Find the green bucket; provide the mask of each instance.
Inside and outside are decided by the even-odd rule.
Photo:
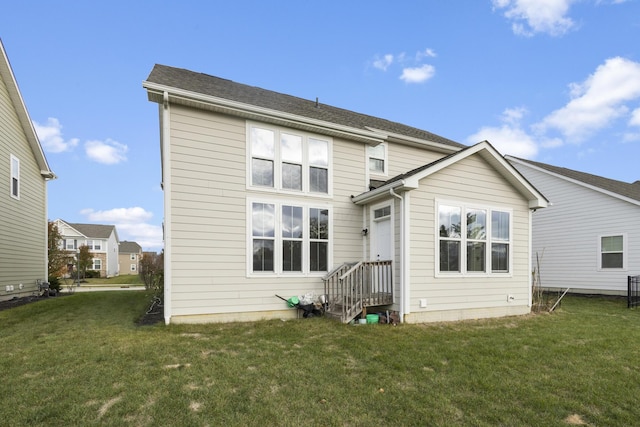
[[[372,324],[379,323],[379,315],[377,314],[367,314],[366,317],[367,324]]]

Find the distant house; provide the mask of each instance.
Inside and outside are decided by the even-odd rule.
[[[47,181],[56,178],[48,164],[23,100],[3,45],[0,40],[0,301],[33,293],[37,288],[37,281],[47,281]]]
[[[143,254],[141,246],[137,242],[121,241],[119,244],[119,275],[137,275],[139,270],[139,264]]]
[[[535,263],[539,263],[539,267],[542,287],[553,289],[570,289],[570,293],[627,294],[627,276],[640,274],[640,180],[630,184],[578,171],[508,156],[508,160],[534,185],[548,196],[553,205],[533,216],[533,254]]]
[[[156,65],[144,84],[150,101],[159,103],[164,200],[165,322],[220,322],[293,317],[297,314],[275,295],[326,295],[328,312],[346,322],[367,312],[393,310],[403,322],[422,322],[516,315],[531,312],[531,282],[530,223],[533,211],[545,207],[548,201],[486,141],[469,147],[434,134],[402,124],[188,70]]]
[[[118,247],[119,241],[115,225],[84,224],[72,223],[68,223],[58,218],[55,222],[62,238],[62,245],[64,249],[75,253],[81,246],[86,245],[93,255],[93,263],[89,269],[99,271],[101,277],[110,277],[119,275],[118,267],[119,253]]]

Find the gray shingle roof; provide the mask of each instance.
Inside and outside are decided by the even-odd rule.
[[[323,121],[362,130],[376,129],[458,148],[467,147],[462,144],[421,129],[320,103],[256,87],[238,83],[225,79],[193,71],[156,64],[147,79],[148,82],[196,93],[211,96],[300,116],[311,119]]]
[[[522,159],[517,160],[527,163],[556,174],[581,182],[585,184],[605,190],[635,200],[640,201],[640,181],[636,181],[631,183],[610,179],[587,173],[533,161]]]
[[[106,239],[110,237],[111,233],[115,230],[115,225],[84,224],[74,223],[67,223],[72,227],[87,237],[92,238]]]
[[[135,242],[125,241],[121,241],[119,244],[119,253],[139,253],[142,249],[140,245]]]

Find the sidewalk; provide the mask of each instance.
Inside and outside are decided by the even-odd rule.
[[[125,290],[132,291],[136,291],[145,290],[145,287],[142,285],[95,285],[82,284],[79,286],[73,286],[74,292],[85,292],[108,291],[121,291]],[[69,293],[68,287],[63,286],[60,293]]]

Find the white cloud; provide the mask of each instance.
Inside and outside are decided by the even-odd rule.
[[[130,208],[115,208],[110,210],[100,211],[96,211],[92,209],[84,209],[80,213],[86,217],[89,222],[97,223],[115,225],[119,237],[121,241],[125,240],[138,242],[144,249],[160,250],[162,247],[162,227],[147,223],[153,217],[152,213],[140,207],[132,207]]]
[[[427,48],[426,50],[420,51],[416,54],[416,59],[419,61],[426,57],[433,58],[437,56],[434,50],[430,48]]]
[[[58,153],[72,150],[76,146],[78,145],[79,140],[76,138],[65,140],[62,135],[62,126],[58,119],[49,117],[47,120],[46,124],[40,124],[33,120],[34,127],[42,146],[45,151],[53,153]]]
[[[523,107],[519,107],[514,109],[506,109],[501,117],[502,125],[497,127],[486,126],[467,138],[467,143],[474,144],[483,140],[487,140],[502,154],[507,154],[519,157],[528,158],[534,158],[538,151],[538,148],[534,138],[522,129],[520,125],[521,120],[528,111]]]
[[[119,163],[127,160],[126,154],[128,151],[128,146],[112,140],[110,138],[105,141],[92,140],[85,143],[85,150],[88,157],[96,162],[110,165]]]
[[[634,110],[631,115],[631,119],[629,121],[629,125],[634,126],[640,126],[640,108],[638,108]]]
[[[374,67],[383,71],[386,71],[389,66],[393,63],[394,57],[392,54],[386,54],[382,57],[378,57],[373,61],[373,65]]]
[[[435,74],[435,68],[434,66],[427,64],[422,65],[422,66],[414,68],[404,68],[400,79],[408,83],[422,83],[433,77]]]
[[[570,85],[571,99],[567,105],[551,113],[535,126],[536,130],[541,133],[545,133],[551,129],[555,129],[562,133],[570,142],[579,142],[608,126],[616,119],[628,113],[631,108],[626,103],[640,99],[640,63],[618,57],[607,59],[601,66],[582,83],[575,83]],[[635,110],[630,120],[630,124],[640,123],[640,114]]]
[[[512,29],[516,35],[531,36],[537,33],[546,33],[556,37],[564,34],[576,25],[573,20],[566,16],[572,3],[576,3],[576,0],[493,0],[493,5],[494,9],[506,9],[504,16],[512,22]]]

